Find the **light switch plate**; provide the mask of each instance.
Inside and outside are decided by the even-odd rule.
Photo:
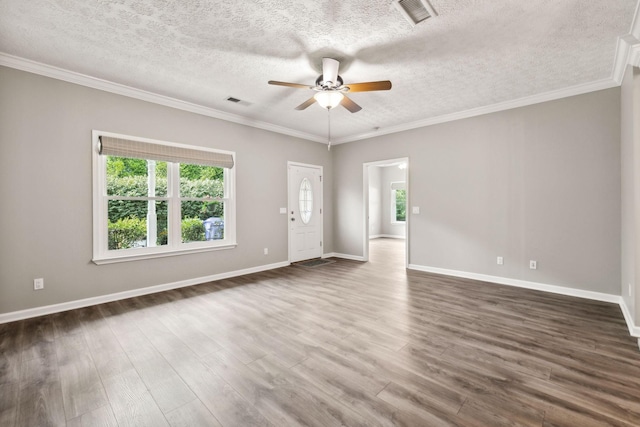
[[[280,214],[287,214],[287,208],[285,207],[281,207],[280,210]]]
[[[415,214],[419,214],[420,212],[420,208],[416,206],[412,207],[412,213]]]

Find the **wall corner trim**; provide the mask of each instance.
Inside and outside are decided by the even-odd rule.
[[[254,273],[285,267],[290,265],[289,261],[282,262],[259,266],[201,277],[147,287],[94,297],[45,306],[0,314],[0,324],[56,313],[130,298],[145,295],[162,292],[168,290],[191,286]]]
[[[640,327],[634,326],[631,315],[622,297],[618,295],[589,291],[566,287],[503,277],[434,267],[425,266],[413,264],[409,264],[407,268],[411,270],[476,280],[498,284],[517,287],[569,296],[618,304],[620,307],[628,328],[630,335],[634,337],[640,337]]]

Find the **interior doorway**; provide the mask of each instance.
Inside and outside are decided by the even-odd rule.
[[[395,245],[396,248],[404,248],[404,268],[409,264],[409,228],[410,224],[409,205],[409,158],[396,158],[363,164],[363,210],[364,214],[363,247],[363,261],[369,261],[370,249],[370,240],[379,238],[404,240],[404,245]]]

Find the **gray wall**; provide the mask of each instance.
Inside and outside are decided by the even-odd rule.
[[[621,173],[621,92],[619,88],[336,146],[329,153],[323,145],[149,103],[11,69],[0,67],[0,237],[0,314],[269,264],[287,260],[287,218],[277,210],[287,204],[287,160],[324,165],[325,221],[324,251],[362,256],[362,163],[409,156],[411,206],[420,206],[421,214],[411,216],[410,264],[507,277],[620,295],[621,271]],[[99,266],[92,264],[91,129],[237,151],[237,201],[238,245],[237,249]],[[45,290],[33,291],[33,278],[45,278]],[[539,270],[528,270],[528,259],[537,259]],[[505,257],[505,266],[495,265],[497,255]],[[269,247],[269,256],[263,256],[262,248]]]
[[[336,146],[334,150],[334,182],[341,183],[334,188],[335,219],[334,224],[334,251],[357,256],[362,256],[362,163],[409,156],[410,206],[420,206],[421,214],[411,215],[409,251],[411,264],[498,276],[618,295],[620,291],[621,216],[620,197],[620,88],[602,91]],[[528,269],[529,260],[538,260],[538,270]],[[496,256],[504,256],[504,266],[496,265]]]
[[[324,251],[332,253],[332,159],[324,145],[153,104],[0,66],[0,237],[0,313],[3,313],[195,278],[252,267],[287,261],[287,216],[279,213],[279,208],[287,206],[287,160],[324,165],[325,234]],[[237,249],[97,266],[92,263],[92,205],[91,133],[93,129],[156,139],[235,151],[237,155]],[[44,277],[46,289],[33,292],[33,278]],[[263,247],[269,247],[269,255],[263,255]]]
[[[629,65],[626,70],[621,89],[621,142],[622,220],[621,226],[622,246],[621,264],[622,268],[621,287],[622,298],[630,313],[636,326],[640,326],[640,272],[640,138],[640,70]]]
[[[376,166],[372,166],[368,168],[369,196],[369,236],[379,236],[382,232],[382,204],[381,181],[381,168]]]

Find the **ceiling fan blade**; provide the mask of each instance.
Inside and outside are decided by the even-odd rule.
[[[361,110],[362,108],[352,100],[346,96],[344,96],[340,104],[352,113],[355,113]]]
[[[379,91],[382,90],[390,90],[392,86],[391,82],[387,80],[383,81],[369,82],[361,83],[345,84],[344,86],[349,88],[349,92]]]
[[[314,88],[311,86],[302,84],[283,82],[270,80],[269,82],[268,80],[268,84],[275,85],[291,87],[296,88],[309,89]]]
[[[299,110],[303,110],[307,108],[311,105],[316,102],[316,101],[315,97],[311,97],[311,98],[301,104],[294,109]]]
[[[331,58],[322,58],[323,66],[323,76],[322,78],[324,83],[330,82],[333,83],[329,86],[333,87],[337,86],[338,73],[339,67],[339,61]]]

